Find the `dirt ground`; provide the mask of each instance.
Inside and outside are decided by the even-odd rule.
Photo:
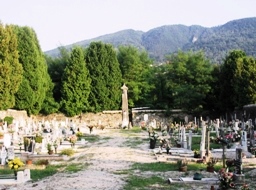
[[[22,184],[9,186],[0,184],[0,190],[15,190],[17,189],[26,190],[34,189],[32,190],[71,190],[75,189],[80,190],[122,190],[126,182],[126,175],[116,174],[121,170],[128,169],[134,162],[145,163],[158,162],[151,149],[149,149],[149,143],[140,144],[134,148],[127,146],[128,135],[120,132],[120,129],[106,129],[102,130],[96,129],[92,133],[99,135],[101,140],[82,149],[77,149],[78,152],[75,154],[74,158],[69,160],[68,163],[86,162],[89,163],[88,168],[78,172],[70,174],[71,173],[59,173],[36,182],[29,182]],[[177,178],[184,175],[182,172],[174,171],[159,173],[159,175],[167,180],[170,178]],[[206,190],[210,189],[211,185],[207,184],[190,183],[189,187],[185,189],[199,189]],[[144,132],[133,134],[141,138],[148,138],[148,134],[144,131]],[[203,177],[217,177],[212,173],[202,171]],[[256,172],[256,168],[246,175],[248,179],[251,175],[255,180]],[[136,175],[150,175],[153,173],[147,172],[140,173],[136,173]],[[194,171],[189,171],[187,176],[193,177]],[[256,162],[255,157],[251,162]],[[153,189],[158,189],[158,186]],[[172,185],[170,184],[170,190]],[[217,190],[217,185],[215,185],[215,186]]]

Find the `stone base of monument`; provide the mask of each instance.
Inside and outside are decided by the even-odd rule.
[[[203,178],[200,180],[194,180],[192,176],[191,178],[189,177],[185,178],[181,177],[179,178],[170,178],[167,180],[171,183],[185,183],[183,182],[190,183],[200,183],[213,184],[217,184],[219,180],[218,178]]]
[[[234,181],[239,184],[240,183],[244,183],[245,179],[245,175],[243,174],[234,174]]]

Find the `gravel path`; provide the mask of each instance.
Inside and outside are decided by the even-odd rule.
[[[28,182],[23,184],[8,186],[4,185],[0,185],[0,190],[31,190],[29,189],[38,190],[114,190],[122,190],[125,183],[125,175],[116,174],[117,171],[128,169],[133,162],[158,162],[149,148],[147,143],[140,145],[136,148],[129,148],[126,143],[128,136],[118,131],[120,130],[112,130],[104,129],[103,131],[99,130],[95,130],[93,133],[100,135],[101,139],[99,142],[94,143],[88,148],[78,149],[79,151],[72,160],[68,161],[68,163],[87,163],[89,164],[88,168],[78,172],[70,174],[71,173],[58,173],[50,177],[44,178],[43,180],[35,182]],[[181,172],[172,171],[170,172],[159,173],[159,175],[163,177],[167,180],[169,178],[176,178],[182,176]],[[209,184],[201,185],[194,183],[190,184],[190,189],[202,189],[206,190],[211,188]],[[214,177],[214,174],[202,171],[203,177]],[[147,138],[147,133],[144,132],[137,135],[143,138]],[[194,172],[190,171],[187,175],[193,176]],[[252,176],[256,176],[256,169],[251,174]],[[151,175],[151,172],[146,172],[142,175]],[[136,173],[134,174],[138,175],[140,174]]]

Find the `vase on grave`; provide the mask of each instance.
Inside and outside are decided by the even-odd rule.
[[[213,173],[214,171],[214,167],[212,166],[207,166],[206,171],[209,172]]]
[[[32,161],[33,160],[29,159],[27,160],[26,161],[27,166],[28,165],[32,165]]]
[[[201,174],[197,172],[194,174],[194,175],[193,179],[196,180],[201,180],[202,178],[202,174]]]
[[[156,140],[154,139],[150,139],[150,149],[154,149],[156,144]]]
[[[179,169],[179,171],[183,172],[187,172],[187,166],[181,166]]]
[[[53,150],[49,150],[48,153],[50,155],[52,155],[54,153]]]
[[[14,172],[15,180],[17,180],[17,174],[18,170],[14,169]]]

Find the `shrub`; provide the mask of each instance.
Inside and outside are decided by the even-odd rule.
[[[7,124],[8,125],[9,125],[13,123],[14,118],[11,116],[6,116],[4,119],[5,122],[6,120]]]
[[[75,153],[73,149],[69,148],[67,149],[63,149],[60,153],[60,155],[64,155],[71,156],[75,154],[73,153]]]
[[[42,143],[42,141],[43,137],[38,135],[36,135],[35,140],[36,143]]]
[[[35,163],[35,165],[48,165],[49,163],[49,161],[47,160],[37,160]]]

